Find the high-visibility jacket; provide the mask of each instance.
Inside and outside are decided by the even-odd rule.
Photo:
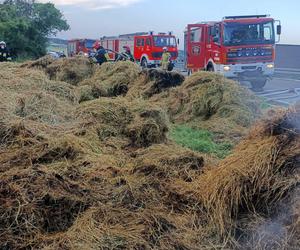
[[[171,54],[168,52],[163,52],[161,62],[162,69],[167,70],[168,70],[169,62],[170,64]]]
[[[0,62],[4,62],[9,60],[10,59],[10,55],[8,50],[6,46],[5,48],[0,48]]]
[[[168,52],[164,52],[162,55],[162,60],[161,58],[162,63],[168,63],[169,62],[171,58],[171,54]]]

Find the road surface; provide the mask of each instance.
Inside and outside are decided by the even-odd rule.
[[[294,104],[300,100],[300,70],[287,68],[285,69],[281,68],[276,70],[275,76],[272,80],[267,83],[262,93],[258,93],[258,95],[262,96],[268,99],[272,103],[286,106]]]

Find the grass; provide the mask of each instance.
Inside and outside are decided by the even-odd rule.
[[[177,125],[172,128],[169,137],[174,141],[181,146],[186,147],[194,151],[211,154],[213,154],[220,158],[224,158],[229,155],[233,146],[231,143],[224,142],[222,143],[216,143],[213,138],[213,134],[206,130],[198,129],[194,129],[190,127],[183,125]]]

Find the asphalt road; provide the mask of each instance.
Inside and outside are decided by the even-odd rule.
[[[275,104],[286,106],[294,104],[300,101],[300,70],[281,69],[276,71],[275,77],[271,80],[267,82],[263,93],[259,93],[257,94],[263,96],[271,102]]]

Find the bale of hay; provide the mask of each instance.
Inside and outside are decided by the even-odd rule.
[[[127,61],[123,62],[121,61],[116,63],[106,63],[102,65],[97,69],[95,73],[92,77],[87,79],[80,83],[81,86],[86,86],[84,85],[92,86],[93,89],[98,89],[99,96],[106,97],[115,97],[121,95],[126,95],[128,91],[129,85],[137,78],[140,71],[138,66],[131,62]]]
[[[208,212],[209,216],[218,229],[220,234],[235,233],[246,230],[254,219],[253,214],[272,220],[278,213],[278,209],[282,201],[292,193],[300,183],[299,172],[300,139],[299,134],[300,114],[299,109],[293,109],[286,112],[282,111],[278,113],[275,117],[260,123],[254,127],[249,137],[240,143],[234,151],[233,154],[219,164],[218,168],[208,171],[198,179],[198,192]],[[293,220],[288,223],[292,229],[295,221]],[[241,222],[246,219],[246,222],[241,229]],[[283,245],[279,245],[277,249],[282,249]],[[291,235],[290,231],[287,235]]]

